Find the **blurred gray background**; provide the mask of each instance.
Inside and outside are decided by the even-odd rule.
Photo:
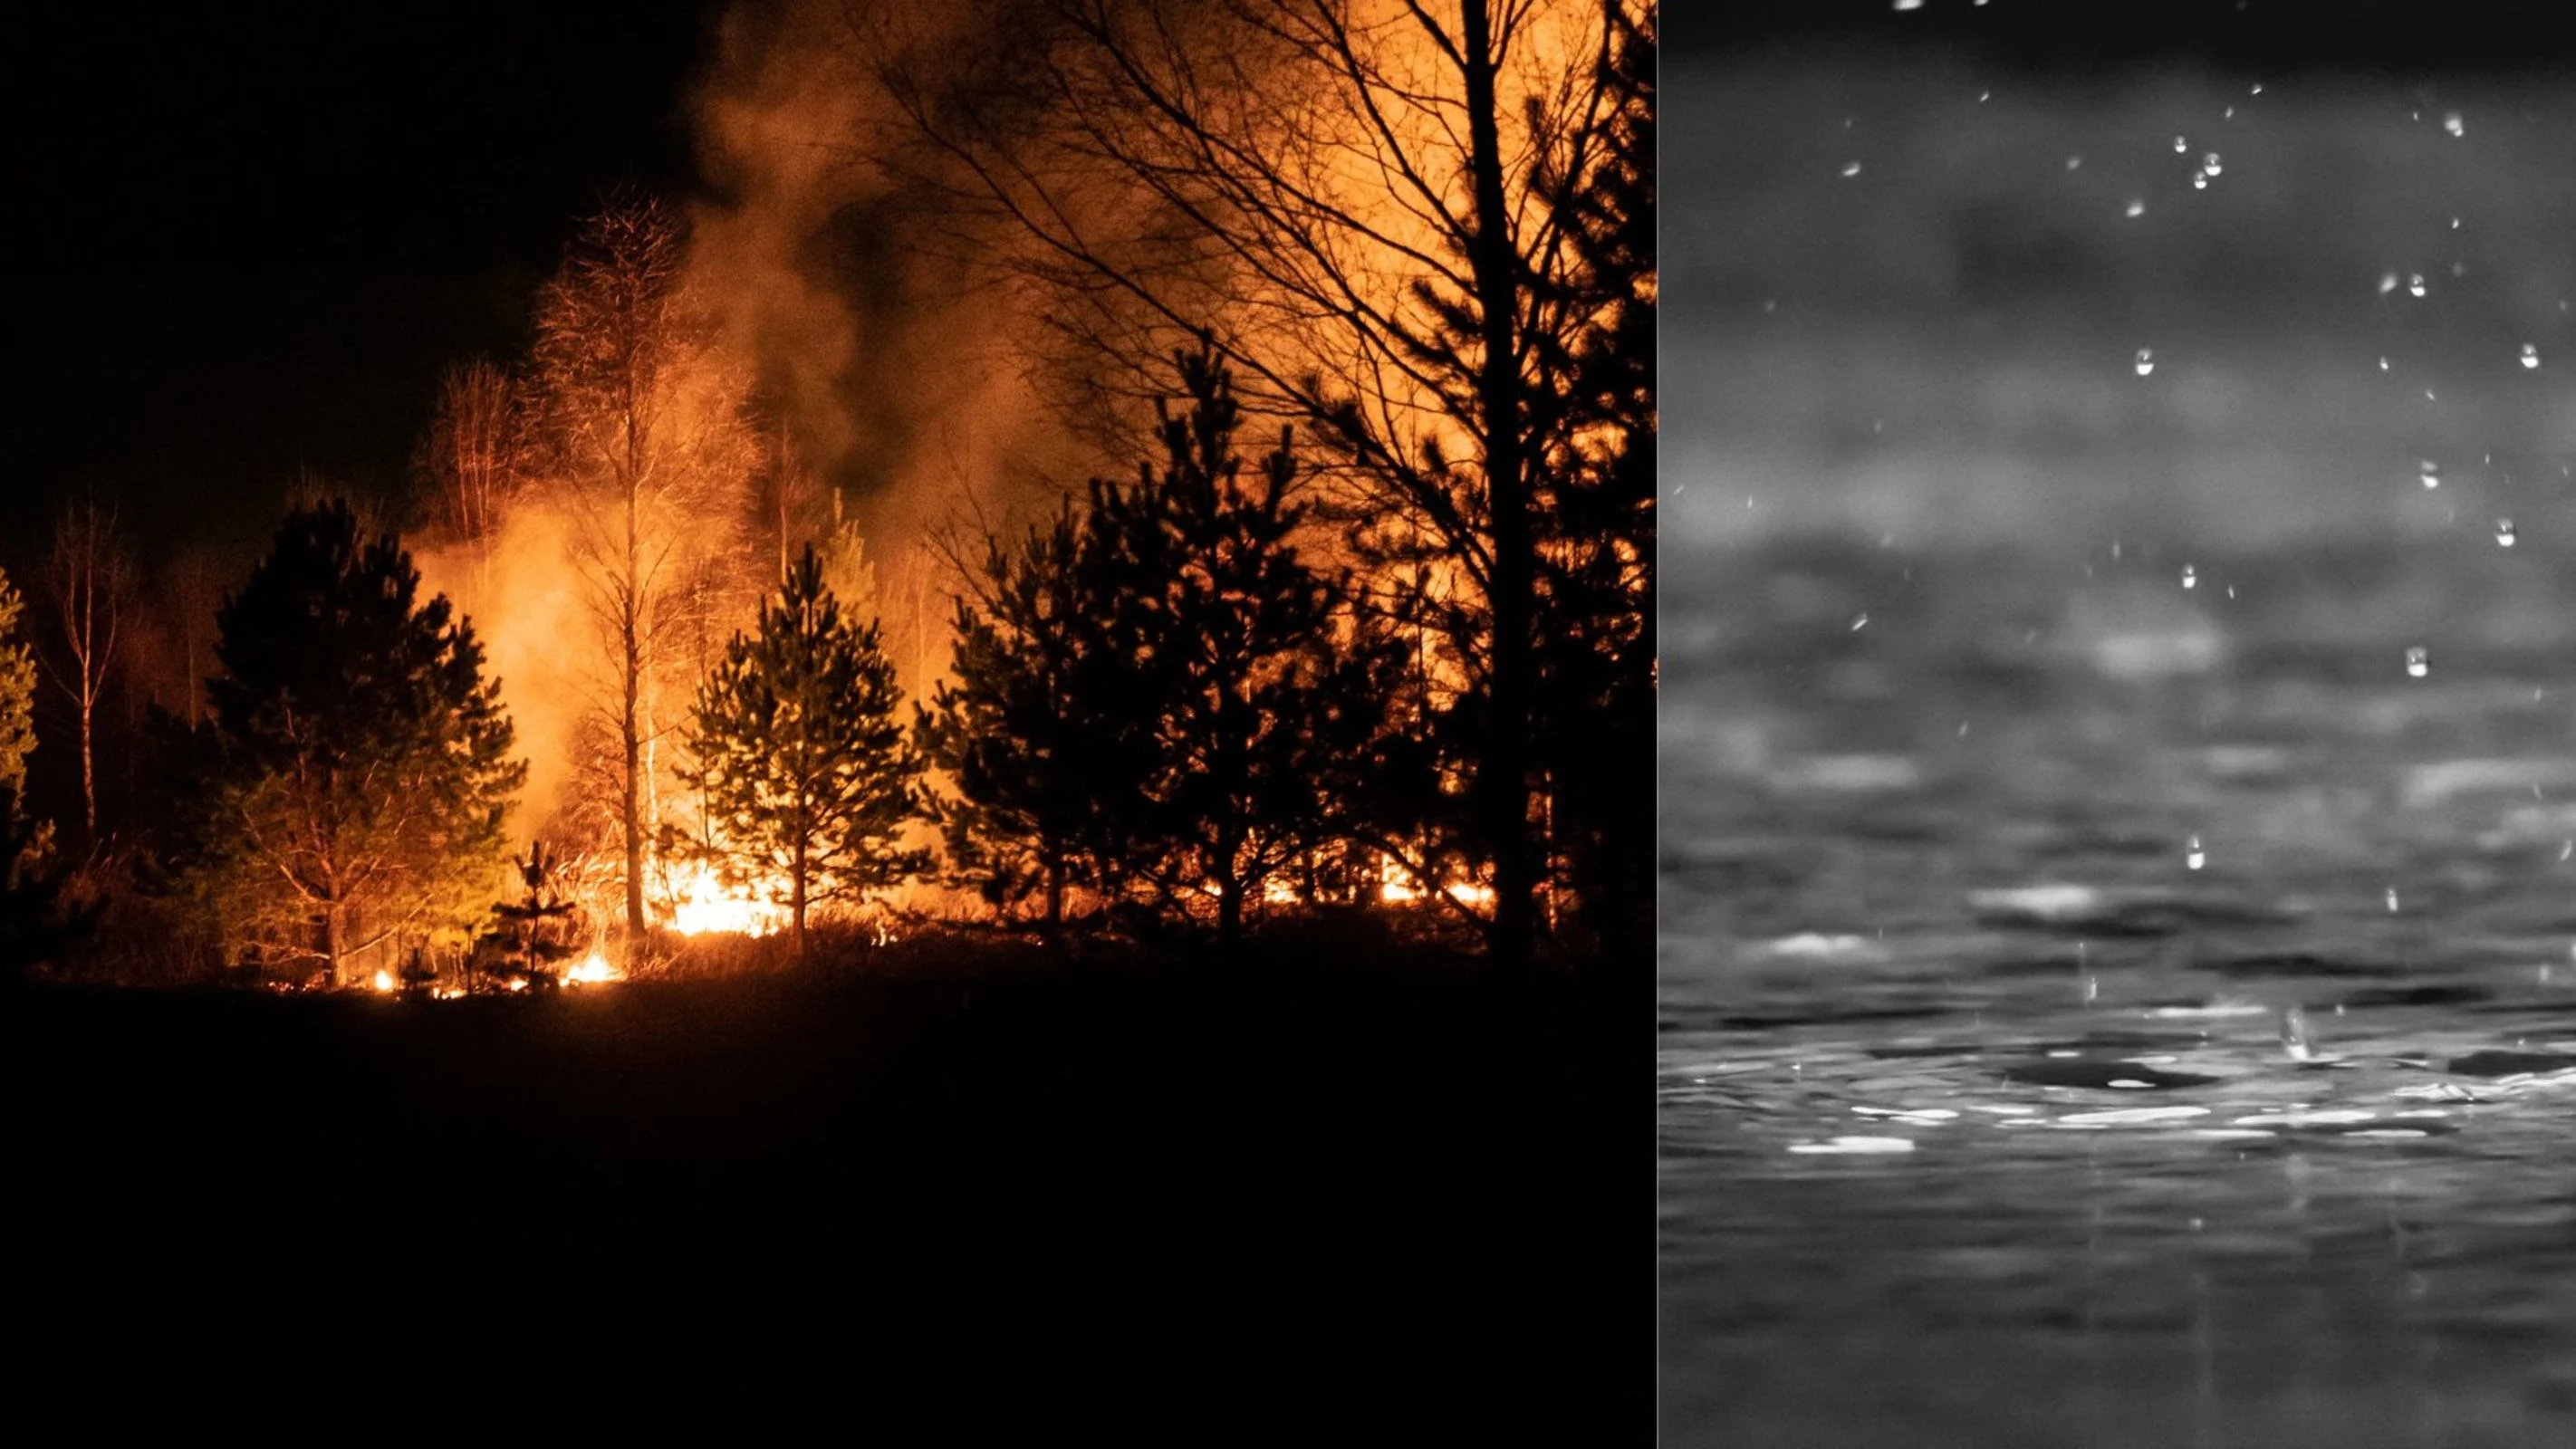
[[[1667,6],[1661,158],[1666,335],[1661,366],[1667,601],[1688,598],[1692,561],[1739,547],[1820,533],[1910,548],[2096,549],[2112,539],[2257,551],[2294,542],[2398,540],[2514,521],[2526,543],[2576,536],[2576,83],[2543,7],[2504,5],[2048,5],[1933,0],[1910,12],[1889,4]]]

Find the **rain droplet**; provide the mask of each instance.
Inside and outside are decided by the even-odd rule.
[[[2424,277],[2421,273],[2410,274],[2408,281],[2408,289],[2411,296],[2419,299],[2425,296],[2427,289]],[[1845,171],[1846,176],[1857,172],[1857,162]]]
[[[2249,94],[2254,95],[2258,95],[2262,93],[2263,88],[2260,83],[2254,83],[2250,89]]]
[[[1850,161],[1843,166],[1840,174],[1846,178],[1855,177],[1861,173],[1861,163],[1857,161]]]
[[[2125,216],[2132,219],[2142,216],[2146,208],[2143,200],[2133,198],[2127,202],[2125,209]]]
[[[2079,169],[2082,163],[2082,157],[2078,155],[2070,155],[2066,158],[2065,167],[2068,171]]]
[[[2187,153],[2188,149],[2187,139],[2181,135],[2177,135],[2174,139],[2174,149],[2178,154]]]
[[[2144,377],[2152,373],[2155,365],[2151,348],[2139,348],[2135,354],[2134,369],[2137,376]]]
[[[2443,125],[2445,131],[2455,138],[2464,136],[2464,123],[2461,113],[2454,111],[2445,114]]]
[[[2460,262],[2454,262],[2449,269],[2451,275],[2456,279],[2465,275],[2465,264]]]
[[[2197,579],[2195,567],[2187,562],[2181,569],[2181,586],[2187,590],[2196,588]]]
[[[1923,7],[1924,0],[1894,0],[1894,10],[1898,12],[1905,12],[1917,10]]]
[[[2455,216],[2449,219],[2449,228],[2456,231],[2461,228],[2461,219]]]
[[[2380,295],[2384,296],[2394,291],[2400,282],[2400,277],[2395,271],[2384,272],[2378,284],[2378,291]]]
[[[2408,677],[2420,679],[2429,675],[2429,653],[2425,646],[2410,646],[2406,651],[2405,660]]]
[[[1849,629],[1855,632],[1866,626],[1869,621],[1869,616],[1864,612],[1855,618]]]
[[[2193,834],[2189,841],[2186,856],[2187,869],[2195,871],[2201,870],[2205,866],[2206,853],[2198,836]]]
[[[1977,101],[1982,104],[1989,100],[1991,91],[1981,91]]]
[[[2431,490],[2439,487],[2440,479],[2438,464],[2432,460],[2420,460],[2419,465],[2419,479],[2424,489]]]
[[[2516,527],[2514,522],[2509,516],[2497,519],[2496,530],[2496,540],[2500,547],[2510,548],[2514,546],[2517,540]]]
[[[2395,888],[2392,886],[2387,888],[2385,897],[2387,912],[2396,913],[2399,909],[2399,896]]]
[[[2223,119],[2232,120],[2234,112],[2233,105],[2223,108]]]
[[[2220,153],[2213,151],[2205,153],[2202,165],[2202,169],[2208,176],[2213,177],[2220,175],[2222,170]]]
[[[2390,365],[2389,360],[2383,356],[2378,359],[2378,366],[2381,371],[2385,372],[2390,369]]]
[[[2226,590],[2226,594],[2229,599],[2234,600],[2237,596],[2235,585],[2229,585]]]
[[[2204,173],[2195,173],[2191,180],[2194,190],[2206,190],[2209,177]]]
[[[2540,358],[2535,344],[2525,343],[2520,350],[2521,365],[2526,369],[2537,369],[2540,365]]]

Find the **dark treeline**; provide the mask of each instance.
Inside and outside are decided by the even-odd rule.
[[[1185,8],[1063,2],[1012,5],[999,62],[1041,67],[1024,110],[961,107],[990,76],[927,59],[928,38],[855,7],[894,126],[877,163],[983,229],[996,278],[1031,290],[1069,416],[1134,468],[1071,486],[1048,516],[950,527],[943,669],[906,699],[871,548],[794,448],[763,379],[722,337],[676,207],[625,195],[587,222],[540,295],[527,357],[462,362],[445,377],[407,496],[356,500],[309,482],[247,575],[187,553],[144,559],[110,499],[75,501],[0,609],[0,798],[8,829],[0,944],[17,970],[124,980],[221,978],[438,990],[546,982],[590,950],[642,968],[714,890],[807,953],[809,918],[914,931],[935,920],[1024,930],[1053,944],[1203,938],[1227,948],[1276,919],[1347,913],[1477,937],[1504,972],[1641,960],[1651,928],[1654,233],[1652,16],[1623,5],[1494,10],[1480,0],[1354,37],[1333,4],[1281,0],[1183,24]],[[1353,181],[1348,143],[1366,136],[1382,169]]]

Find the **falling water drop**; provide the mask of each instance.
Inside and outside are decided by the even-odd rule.
[[[1869,621],[1869,616],[1864,612],[1856,617],[1850,626],[1850,631],[1856,632],[1865,627]]]
[[[2425,646],[2410,646],[2405,653],[2406,671],[2410,677],[2419,679],[2427,677],[2429,673],[2429,652]]]
[[[2213,151],[2205,153],[2202,164],[2202,170],[2209,176],[2213,178],[2221,174],[2222,169],[2220,153]]]
[[[2378,293],[2384,296],[2394,291],[2400,282],[2399,274],[2393,271],[2383,273],[2378,285]]]
[[[2082,158],[2080,154],[2070,154],[2065,160],[2065,169],[2069,171],[2079,169],[2082,163]]]
[[[2496,540],[2500,547],[2510,548],[2514,546],[2517,540],[2516,527],[2514,522],[2509,516],[2497,519],[2496,530]]]
[[[2139,348],[2135,354],[2134,369],[2137,376],[2144,377],[2150,375],[2154,369],[2155,365],[2151,348]]]
[[[2414,273],[2409,275],[2408,290],[2411,296],[2419,299],[2425,296],[2427,290],[2424,276],[2420,273]],[[1857,162],[1846,170],[1846,175],[1854,174],[1857,170]]]
[[[1922,8],[1924,0],[1894,0],[1894,10],[1898,12],[1914,11]]]
[[[2189,148],[2186,137],[2177,134],[2174,139],[2174,150],[2179,154],[2186,154]]]
[[[2192,178],[2192,185],[2195,190],[2206,190],[2209,178],[2206,173],[2195,173]]]
[[[2378,369],[2384,372],[2391,370],[2389,360],[2384,356],[2378,358]]]
[[[2526,369],[2537,369],[2541,363],[2536,344],[2526,343],[2521,346],[2520,353],[2521,365]]]
[[[1841,169],[1841,175],[1846,178],[1855,177],[1861,173],[1861,163],[1857,161],[1852,161],[1845,164]]]
[[[2399,909],[2399,896],[2395,887],[2391,886],[2386,889],[2386,908],[2389,913],[2396,913]]]
[[[2197,579],[2195,567],[2187,562],[2181,569],[2181,586],[2187,590],[2196,588]]]
[[[2146,208],[2143,199],[2132,198],[2127,203],[2125,209],[2125,216],[2132,219],[2138,218],[2144,214]]]
[[[2197,871],[2203,869],[2207,857],[2200,838],[2196,834],[2190,837],[2186,855],[2186,865],[2188,870]]]
[[[2445,113],[2443,124],[2445,131],[2455,138],[2463,137],[2465,129],[2462,114],[2456,111]]]
[[[2223,109],[2223,119],[2232,120],[2234,112],[2234,108],[2231,104]]]
[[[2432,460],[2420,460],[2419,465],[2419,480],[2424,488],[2428,490],[2437,489],[2440,484],[2440,476],[2438,464]]]

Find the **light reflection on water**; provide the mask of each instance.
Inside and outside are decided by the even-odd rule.
[[[2576,581],[2485,546],[2480,556],[2195,559],[2197,577],[2247,585],[2233,602],[2144,550],[2095,574],[1851,549],[1740,555],[1670,580],[1664,623],[1658,1077],[1664,1441],[1736,1444],[2539,1444],[2576,1439],[2576,786]],[[2432,629],[2438,668],[2411,678],[2403,647]]]

